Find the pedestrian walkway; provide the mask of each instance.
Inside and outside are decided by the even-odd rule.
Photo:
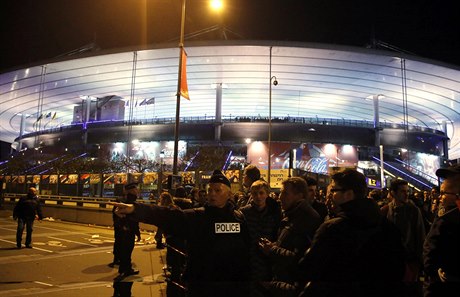
[[[17,249],[15,239],[17,222],[12,219],[11,211],[0,210],[0,296],[43,296],[50,297],[113,296],[120,291],[122,296],[146,296],[155,297],[166,296],[165,290],[166,284],[162,275],[166,252],[155,248],[153,234],[146,232],[142,233],[142,242],[136,245],[132,255],[134,266],[141,271],[138,276],[133,276],[114,286],[113,278],[118,275],[117,268],[111,268],[106,265],[112,261],[113,229],[109,227],[86,225],[49,220],[37,221],[34,225],[32,249]]]

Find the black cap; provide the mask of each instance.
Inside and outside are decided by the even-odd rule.
[[[452,176],[455,175],[460,175],[460,164],[456,164],[447,168],[441,168],[436,171],[436,175],[439,177],[443,178],[447,178]]]
[[[214,171],[211,177],[210,182],[211,183],[221,183],[226,185],[230,188],[231,187],[230,182],[222,173],[220,170],[214,170]]]
[[[133,183],[129,183],[124,186],[124,189],[127,190],[133,189],[137,187],[138,185],[138,183],[136,182],[131,182]]]

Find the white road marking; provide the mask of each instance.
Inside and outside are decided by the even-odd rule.
[[[13,244],[14,245],[16,245],[16,242],[11,241],[2,239],[0,239],[0,241],[1,241]]]
[[[4,230],[16,232],[17,229],[10,228],[0,227],[0,229],[3,229]]]
[[[34,283],[43,285],[47,286],[51,286],[51,287],[54,285],[46,283],[38,281],[33,281]]]
[[[49,238],[61,241],[69,242],[77,244],[89,246],[94,247],[99,247],[96,245],[90,244],[76,241],[60,238],[52,236],[46,236]]]
[[[32,249],[34,249],[50,253],[54,253],[54,251],[49,250],[36,247],[37,246],[33,246]]]

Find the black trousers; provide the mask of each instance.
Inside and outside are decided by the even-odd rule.
[[[113,252],[114,256],[114,261],[119,261],[120,263],[118,271],[120,273],[129,272],[132,268],[131,259],[131,255],[135,245],[135,234],[132,232],[124,230],[121,228],[115,228],[115,240]]]
[[[25,243],[27,247],[28,246],[30,245],[32,241],[32,236],[34,220],[36,218],[18,218],[18,223],[16,237],[17,246],[21,248],[22,237],[24,229],[25,227],[26,229],[26,239]]]

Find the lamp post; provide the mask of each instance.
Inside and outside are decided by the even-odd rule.
[[[175,130],[174,146],[173,167],[173,173],[175,176],[178,172],[177,164],[178,162],[178,152],[179,132],[180,110],[180,99],[181,95],[180,93],[182,73],[182,57],[184,49],[184,38],[185,20],[186,4],[186,0],[182,0],[181,9],[181,25],[179,45],[179,59],[178,74],[178,78],[176,98],[176,107]]]
[[[178,175],[178,157],[179,135],[180,107],[181,90],[182,78],[182,58],[184,50],[184,39],[185,27],[186,5],[186,0],[182,0],[181,5],[181,26],[179,42],[179,55],[178,78],[177,84],[176,103],[175,131],[174,145],[173,164],[173,175]],[[222,4],[220,0],[214,0],[210,2],[213,9],[218,10],[222,9]]]
[[[162,192],[162,188],[163,184],[162,185],[163,179],[163,170],[164,160],[165,154],[163,150],[160,153],[160,168],[158,180],[158,194],[159,196]]]
[[[271,134],[272,118],[271,114],[272,110],[272,84],[276,86],[278,83],[276,76],[272,76],[272,47],[270,47],[270,52],[269,71],[269,75],[270,79],[269,80],[269,118],[268,139],[268,166],[267,181],[269,186],[270,186],[271,178]]]

